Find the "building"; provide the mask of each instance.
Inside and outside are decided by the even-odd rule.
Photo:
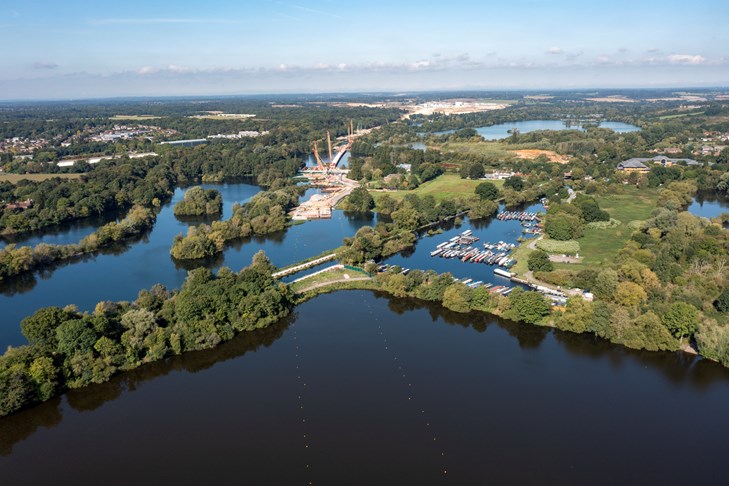
[[[658,155],[650,158],[632,158],[618,164],[617,169],[630,172],[647,172],[651,169],[645,164],[661,165],[659,166],[668,167],[675,165],[684,164],[688,166],[695,166],[702,165],[697,161],[692,159],[678,158],[671,158],[664,155]]]
[[[649,167],[644,164],[640,159],[632,158],[634,159],[629,159],[618,164],[617,169],[621,171],[630,172],[648,172],[650,171]]]

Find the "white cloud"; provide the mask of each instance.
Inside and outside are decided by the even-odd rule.
[[[667,57],[668,62],[671,64],[678,64],[699,65],[707,63],[707,59],[700,55],[674,54],[672,54]]]
[[[558,47],[554,46],[556,47],[551,47],[545,51],[545,53],[555,55],[561,54],[564,52],[562,48]]]

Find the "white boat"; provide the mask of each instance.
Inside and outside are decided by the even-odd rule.
[[[494,274],[508,278],[512,278],[512,274],[510,272],[503,270],[499,268],[495,268],[494,270]]]

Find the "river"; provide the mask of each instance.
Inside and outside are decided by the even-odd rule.
[[[111,382],[82,389],[0,420],[0,468],[3,484],[55,484],[63,482],[118,484],[202,483],[301,484],[466,484],[723,484],[727,479],[724,444],[728,433],[729,369],[682,353],[635,352],[591,337],[502,321],[483,314],[459,315],[420,301],[392,298],[359,290],[321,296],[297,308],[295,315],[265,330],[245,333],[215,349],[172,358],[114,378]]]
[[[333,211],[331,219],[308,222],[291,226],[285,231],[261,237],[249,238],[234,242],[219,256],[205,261],[186,264],[175,262],[169,254],[174,236],[186,232],[190,225],[199,224],[200,220],[186,218],[183,222],[173,215],[174,205],[184,197],[184,189],[177,189],[171,200],[161,208],[153,229],[143,236],[104,250],[98,254],[59,264],[42,272],[28,273],[0,284],[0,350],[10,345],[19,345],[25,342],[19,327],[20,321],[41,307],[74,304],[82,310],[92,310],[100,300],[134,300],[141,289],[160,283],[171,289],[178,288],[183,283],[189,268],[204,266],[215,270],[224,265],[236,271],[250,264],[253,254],[263,249],[276,266],[286,266],[340,245],[345,237],[352,236],[361,226],[375,224],[375,216],[348,215],[341,211]],[[205,188],[214,188],[220,191],[224,201],[222,218],[230,218],[233,204],[247,201],[261,189],[257,186],[245,183],[205,184]],[[93,228],[83,227],[76,230],[75,237],[92,232]],[[318,190],[307,190],[306,198]]]

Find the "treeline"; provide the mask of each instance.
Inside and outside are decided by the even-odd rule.
[[[421,184],[442,174],[444,170],[440,164],[444,161],[440,151],[424,151],[406,147],[387,145],[376,146],[364,140],[358,140],[353,144],[352,153],[348,163],[350,171],[348,177],[354,180],[366,182],[377,181],[383,181],[384,178],[393,174],[400,174],[397,178],[389,177],[382,183],[386,187],[392,189],[415,189]]]
[[[393,267],[384,272],[376,274],[375,283],[377,288],[398,297],[414,297],[422,300],[438,302],[450,310],[463,313],[473,311],[489,312],[512,320],[534,324],[543,322],[550,313],[551,305],[539,292],[526,291],[521,288],[515,288],[508,297],[490,293],[486,287],[471,288],[455,279],[450,273],[438,274],[433,271],[410,270],[407,275],[403,275],[398,267]]]
[[[192,216],[213,215],[221,213],[223,204],[220,192],[214,189],[206,190],[199,186],[187,189],[182,200],[176,204],[173,211],[176,216]]]
[[[111,222],[104,225],[91,234],[83,238],[79,243],[63,245],[50,245],[42,242],[33,247],[10,244],[0,250],[0,280],[16,276],[22,273],[85,254],[92,253],[112,243],[121,241],[141,234],[151,229],[156,221],[156,214],[153,209],[142,206],[136,206],[131,209],[123,220],[119,222]]]
[[[180,234],[175,237],[170,252],[173,257],[179,260],[193,260],[212,256],[224,250],[226,242],[254,235],[263,235],[284,230],[287,223],[287,211],[297,205],[301,188],[291,186],[275,190],[271,190],[256,194],[250,201],[242,205],[234,205],[233,214],[229,220],[214,222],[210,225],[191,226],[186,236]]]
[[[45,307],[21,322],[22,331],[28,340],[28,345],[9,349],[0,359],[0,416],[6,415],[39,402],[47,400],[67,390],[107,381],[115,374],[173,355],[214,347],[221,342],[229,340],[239,332],[263,328],[288,315],[292,307],[290,291],[285,284],[277,283],[271,276],[273,267],[263,253],[259,251],[251,265],[237,274],[224,267],[215,276],[207,269],[191,270],[181,290],[170,292],[158,285],[149,290],[142,290],[134,302],[100,302],[92,313],[81,313],[72,308]]]
[[[8,235],[41,229],[48,226],[102,214],[106,212],[128,208],[135,204],[150,207],[171,196],[176,181],[176,177],[170,167],[155,160],[144,158],[132,162],[119,160],[102,163],[95,169],[77,180],[65,180],[54,178],[40,182],[21,180],[16,185],[0,184],[0,200],[6,203],[30,200],[34,201],[29,209],[15,209],[4,207],[0,216],[0,233]]]

